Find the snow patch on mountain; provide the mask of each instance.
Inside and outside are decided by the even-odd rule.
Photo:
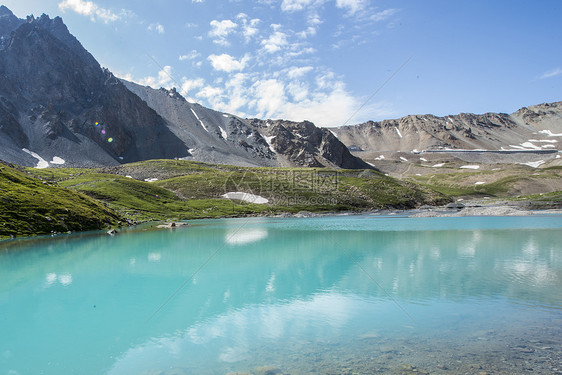
[[[276,152],[271,142],[274,137],[275,139],[275,136],[263,136],[263,137],[269,146],[269,149],[273,152],[275,153]]]
[[[65,164],[65,160],[57,156],[56,156],[48,163],[58,165],[63,165]]]
[[[550,130],[542,130],[538,132],[545,135],[552,137],[562,137],[562,133],[554,133]]]
[[[221,135],[225,140],[228,139],[228,135],[226,131],[221,127],[219,125],[220,132],[221,130]]]
[[[196,118],[198,120],[205,131],[209,132],[208,128],[205,125],[201,120],[195,111],[191,108],[191,111]]]
[[[544,160],[540,160],[538,161],[532,162],[520,163],[520,164],[529,166],[534,168],[538,168],[541,165],[545,163],[545,161]]]
[[[242,192],[229,192],[224,194],[221,196],[227,199],[241,200],[247,202],[258,204],[265,204],[269,203],[269,200],[263,197],[256,195],[248,193]]]
[[[39,160],[35,168],[40,169],[44,169],[49,167],[49,163],[44,159],[36,153],[29,150],[25,148],[24,148],[21,150]]]
[[[480,169],[480,166],[478,165],[465,165],[460,167],[462,169],[470,169],[475,170]]]

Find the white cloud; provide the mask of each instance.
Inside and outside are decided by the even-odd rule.
[[[316,76],[316,82],[317,86],[321,89],[330,89],[334,88],[336,84],[340,84],[335,79],[335,75],[333,72],[329,71]]]
[[[210,23],[211,29],[208,34],[210,38],[214,38],[213,42],[217,44],[226,46],[231,45],[226,39],[229,34],[233,33],[238,26],[239,25],[230,20],[221,20],[223,21],[212,20]]]
[[[236,29],[238,25],[230,20],[216,21],[218,20],[212,20],[210,23],[212,29],[209,33],[209,36],[214,37],[225,37]]]
[[[305,48],[301,48],[297,50],[286,53],[287,57],[296,57],[308,54],[314,54],[317,50],[311,47],[307,47]]]
[[[212,85],[204,85],[203,81],[184,81],[186,86],[182,91],[201,88],[196,94],[196,98],[216,110],[232,113],[242,117],[279,118],[296,121],[309,120],[320,126],[339,126],[344,124],[363,103],[363,99],[353,95],[345,89],[345,85],[332,71],[310,66],[293,66],[287,69],[259,72],[237,72],[232,68],[241,62],[230,56],[225,54],[215,60],[216,70],[228,73],[227,79],[216,79]],[[392,112],[381,107],[381,103],[366,105],[350,122],[356,123],[383,116],[391,116]],[[314,76],[309,76],[317,70],[321,71]]]
[[[336,7],[347,10],[349,15],[353,15],[358,12],[366,8],[367,2],[366,0],[336,0]]]
[[[202,78],[195,79],[191,80],[184,77],[182,81],[181,89],[180,91],[182,95],[186,94],[190,91],[204,86],[205,82],[206,81]]]
[[[189,60],[193,60],[201,56],[201,55],[198,51],[194,50],[193,50],[188,53],[189,54],[181,55],[179,56],[179,60],[182,61]]]
[[[281,80],[272,78],[257,81],[254,85],[247,89],[247,94],[253,98],[247,105],[253,112],[251,116],[255,116],[259,118],[279,118],[297,121],[309,120],[320,126],[338,126],[343,125],[360,105],[359,100],[346,91],[342,82],[333,82],[331,90],[322,90],[318,89],[311,91],[307,84],[303,83],[291,82],[287,84]],[[368,113],[366,108],[363,115]]]
[[[63,12],[70,10],[81,15],[89,16],[92,21],[95,21],[96,19],[100,19],[106,23],[115,21],[120,19],[126,16],[130,16],[131,12],[126,10],[122,10],[119,14],[115,13],[110,10],[100,7],[92,1],[76,0],[63,0],[58,4],[58,8]]]
[[[149,25],[148,28],[149,31],[155,31],[159,33],[160,34],[164,34],[165,32],[164,26],[158,23],[154,23]]]
[[[262,81],[258,81],[252,86],[254,97],[255,99],[249,104],[258,111],[258,117],[265,118],[274,118],[283,113],[283,107],[285,106],[287,99],[285,96],[285,89],[283,83],[275,79],[269,79]]]
[[[292,82],[287,85],[287,91],[291,96],[293,101],[296,102],[301,102],[306,100],[309,95],[309,88],[307,84],[303,82]]]
[[[65,10],[70,9],[81,15],[95,15],[95,10],[99,7],[90,1],[74,0],[65,0],[58,4],[59,9],[64,12]]]
[[[114,75],[119,78],[130,82],[134,82],[134,78],[132,74],[130,73],[122,73],[114,72]]]
[[[223,101],[223,97],[224,89],[218,87],[214,87],[207,85],[200,90],[196,95],[198,98],[207,100],[213,109],[218,109]]]
[[[545,79],[554,77],[562,75],[562,70],[561,68],[557,68],[546,72],[538,78],[542,79]]]
[[[155,88],[163,87],[167,88],[171,88],[171,83],[173,82],[172,73],[173,68],[170,66],[165,66],[162,70],[158,72],[158,76],[156,77],[151,76],[140,79],[137,83],[142,85],[149,86]]]
[[[261,44],[265,50],[269,53],[274,53],[280,51],[284,46],[288,45],[287,36],[284,32],[276,31],[268,38],[261,41]]]
[[[317,30],[315,27],[309,26],[307,29],[302,31],[297,34],[300,38],[305,39],[311,36],[312,36],[316,35],[317,31]]]
[[[239,13],[236,18],[240,20],[242,27],[242,33],[247,43],[255,36],[259,33],[259,29],[257,27],[262,20],[255,18],[251,19],[244,13]]]
[[[228,90],[228,103],[221,103],[219,106],[219,110],[224,111],[230,113],[237,113],[240,115],[245,116],[246,113],[240,112],[240,108],[244,106],[248,103],[248,97],[246,88],[245,84],[249,77],[247,74],[241,73],[236,73],[230,80],[226,82],[225,86]]]
[[[281,10],[287,12],[300,11],[315,5],[318,5],[324,2],[321,0],[283,0],[281,6]]]
[[[342,125],[346,121],[357,106],[357,102],[355,98],[344,90],[343,84],[339,84],[334,90],[327,92],[323,92],[317,93],[307,100],[296,101],[291,103],[288,103],[284,109],[284,116],[288,116],[296,120],[308,120],[313,122],[319,126],[335,126]]]
[[[211,55],[208,57],[214,69],[218,71],[223,71],[229,73],[233,71],[240,71],[244,69],[249,60],[249,55],[246,54],[242,59],[238,60],[231,56],[224,53],[220,55]]]
[[[382,21],[385,20],[399,11],[398,9],[386,9],[386,10],[374,13],[374,14],[370,16],[370,19],[376,22]]]
[[[302,77],[303,76],[313,70],[313,66],[307,66],[303,67],[292,67],[287,71],[287,75],[289,79],[293,79]]]

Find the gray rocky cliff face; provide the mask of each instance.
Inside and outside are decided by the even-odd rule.
[[[238,117],[206,108],[198,104],[189,102],[174,89],[169,90],[162,88],[158,90],[126,81],[122,81],[126,87],[137,95],[166,120],[170,131],[185,143],[189,150],[189,155],[184,159],[206,162],[247,166],[277,166],[276,154],[270,150],[267,144],[260,134]]]
[[[13,31],[23,23],[26,22],[18,18],[6,7],[3,4],[0,8],[0,47],[2,47],[4,43],[9,37],[12,31]]]
[[[540,131],[547,129],[553,131],[562,130],[562,103],[558,102],[521,109],[513,114],[495,113],[478,114],[463,113],[456,115],[440,117],[429,115],[413,115],[394,120],[386,120],[378,122],[371,121],[358,125],[341,127],[332,129],[339,139],[351,149],[359,151],[398,151],[407,152],[429,150],[462,149],[473,150],[477,149],[490,150],[510,149],[513,145],[518,147],[531,139],[540,137]]]
[[[295,122],[280,120],[243,119],[233,115],[215,111],[185,100],[175,89],[167,90],[162,88],[158,90],[123,81],[126,87],[143,99],[152,108],[168,121],[170,130],[189,147],[190,155],[184,159],[216,163],[249,166],[281,166],[358,168],[372,168],[367,164],[350,154],[349,150],[327,130],[318,128],[310,122]]]
[[[13,23],[11,16],[8,26],[0,14],[0,23],[6,30],[16,24],[0,50],[0,136],[4,151],[0,156],[4,160],[25,165],[35,165],[38,161],[22,148],[27,148],[48,161],[56,156],[75,166],[96,165],[110,165],[154,158],[170,158],[188,155],[186,145],[168,129],[166,121],[127,88],[107,70],[101,68],[96,61],[68,31],[60,18],[50,19],[46,14],[37,19],[30,16],[26,22]]]
[[[319,128],[309,121],[297,122],[282,120],[266,120],[252,119],[249,123],[269,140],[272,148],[285,162],[287,166],[320,167],[328,166],[332,167],[354,169],[371,169],[372,167],[360,159],[352,155],[346,146],[328,130]]]

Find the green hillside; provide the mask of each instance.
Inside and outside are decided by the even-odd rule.
[[[301,211],[321,212],[325,211],[364,210],[380,208],[412,208],[425,204],[437,205],[449,202],[448,198],[429,189],[394,179],[374,171],[297,168],[249,168],[172,160],[151,160],[117,167],[94,169],[48,169],[40,170],[28,168],[27,172],[63,187],[78,191],[103,202],[127,218],[135,220],[169,220],[264,214],[274,214],[284,212],[295,213]],[[268,204],[258,204],[226,199],[221,196],[228,192],[242,192],[249,193],[268,199]]]
[[[54,232],[79,231],[101,229],[118,224],[119,220],[125,220],[118,214],[101,203],[85,195],[33,177],[16,169],[12,166],[0,163],[0,238],[37,234],[48,234]]]
[[[496,197],[509,198],[507,186],[529,184],[530,179],[549,181],[559,176],[559,169],[551,169],[530,173],[520,169],[513,174],[483,172],[442,174],[438,176],[417,177],[408,181],[395,179],[373,170],[342,170],[319,168],[256,168],[229,166],[177,160],[152,160],[120,166],[91,169],[63,168],[35,169],[0,164],[0,237],[107,228],[128,220],[141,221],[180,220],[255,215],[273,215],[278,213],[357,211],[380,209],[408,209],[426,205],[436,206],[451,202],[453,197]],[[269,200],[264,205],[240,200],[223,198],[224,193],[243,192]],[[535,201],[560,201],[560,193],[532,195],[527,198]],[[474,185],[474,178],[487,183]]]

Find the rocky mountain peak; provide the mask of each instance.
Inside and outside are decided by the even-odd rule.
[[[1,5],[0,8],[0,18],[9,17],[14,16],[10,9],[3,5]]]
[[[165,88],[161,87],[158,91],[165,95],[166,95],[174,99],[185,101],[187,100],[179,93],[175,87],[173,87],[169,90]]]
[[[25,21],[20,19],[13,14],[10,9],[9,9],[3,5],[0,8],[0,39],[3,41],[9,38],[11,32],[13,31]],[[3,47],[4,43],[0,43],[0,47]]]
[[[562,133],[562,102],[554,102],[552,103],[544,103],[527,107],[523,107],[513,114],[511,115],[520,123],[530,125],[539,130],[548,130],[555,133]]]
[[[26,165],[37,163],[31,155],[40,155],[45,161],[62,159],[73,165],[110,165],[133,161],[160,158],[182,157],[188,154],[185,144],[171,133],[166,125],[166,121],[137,96],[129,91],[109,70],[101,68],[99,64],[70,32],[60,17],[52,18],[44,14],[38,18],[31,16],[15,23],[9,16],[0,19],[0,28],[6,29],[12,28],[0,51],[0,147],[2,156],[7,160]]]

